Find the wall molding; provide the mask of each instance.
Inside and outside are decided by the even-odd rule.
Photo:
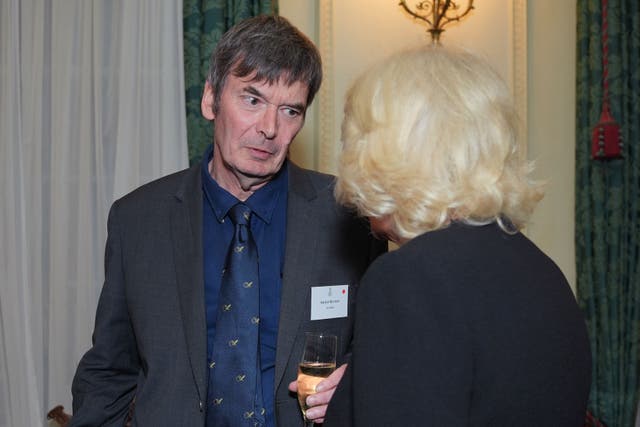
[[[517,113],[521,122],[520,135],[520,140],[524,142],[525,148],[527,147],[528,132],[527,125],[528,82],[527,39],[527,0],[513,0],[511,17],[512,21],[511,25],[512,41],[512,82],[514,100]]]
[[[333,70],[334,61],[333,42],[333,0],[318,0],[318,15],[319,19],[318,30],[318,48],[322,57],[323,69],[323,82],[318,94],[319,111],[318,120],[318,148],[317,169],[322,172],[335,173],[337,168],[337,152],[339,145],[335,133],[335,117],[334,113],[335,101],[334,82],[335,78]]]

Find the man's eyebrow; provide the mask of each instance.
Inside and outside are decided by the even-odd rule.
[[[265,95],[253,86],[249,85],[244,88],[243,91],[250,94],[261,98],[266,100],[266,99]],[[302,103],[295,103],[291,104],[283,104],[290,108],[304,112],[306,108],[306,106]]]
[[[254,95],[261,98],[264,98],[264,95],[257,89],[253,86],[248,86],[243,89],[244,92],[248,92],[249,94]]]

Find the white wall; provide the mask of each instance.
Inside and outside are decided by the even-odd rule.
[[[529,236],[559,265],[575,290],[574,200],[575,166],[575,110],[576,8],[575,1],[563,0],[530,0],[528,7],[528,55],[529,59],[528,118],[529,156],[537,161],[537,177],[548,180],[548,185],[545,197],[537,208],[528,231]]]
[[[475,8],[462,22],[449,25],[442,36],[443,44],[463,46],[486,56],[511,87],[527,130],[529,157],[537,160],[537,176],[550,182],[547,193],[527,230],[528,235],[559,265],[573,286],[575,282],[573,227],[574,180],[575,66],[575,2],[567,0],[475,0]],[[307,119],[307,124],[292,148],[292,158],[305,166],[334,173],[338,149],[344,94],[354,78],[368,66],[396,51],[422,43],[431,43],[425,26],[405,13],[395,0],[280,0],[280,13],[297,25],[319,45],[327,71],[321,93]]]

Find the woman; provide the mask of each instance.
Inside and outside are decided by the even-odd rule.
[[[360,76],[348,93],[343,124],[343,147],[336,190],[337,199],[370,219],[373,232],[398,244],[400,248],[379,258],[364,275],[358,295],[352,361],[330,404],[325,425],[386,426],[583,426],[590,383],[590,351],[584,320],[565,277],[551,259],[520,233],[542,195],[541,186],[528,178],[531,170],[518,137],[516,114],[506,85],[486,63],[471,54],[435,46],[398,54]]]

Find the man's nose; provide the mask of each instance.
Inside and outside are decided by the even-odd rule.
[[[262,133],[266,139],[271,139],[275,138],[277,134],[278,120],[278,109],[273,106],[268,106],[265,110],[260,119],[258,123],[258,132]]]

